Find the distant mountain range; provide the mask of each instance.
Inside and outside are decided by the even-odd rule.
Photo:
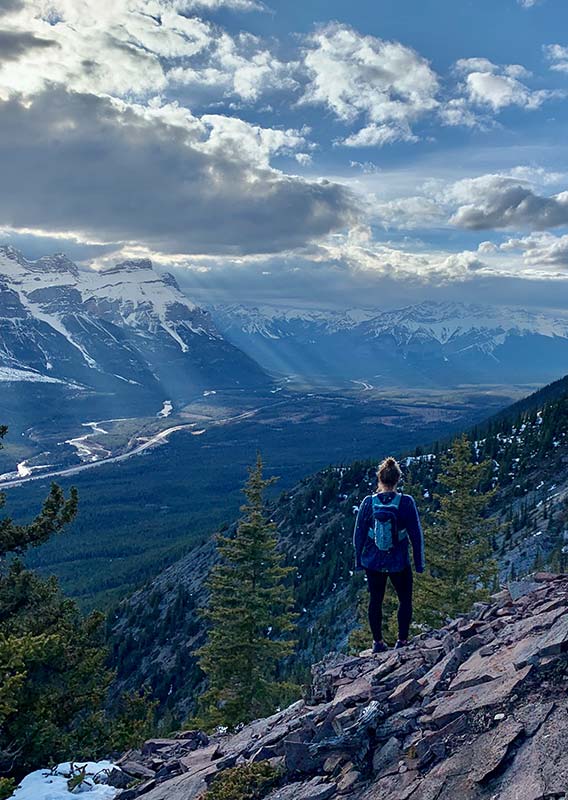
[[[362,309],[332,310],[235,305],[211,307],[211,314],[224,336],[270,371],[287,375],[295,375],[325,384],[338,379],[364,382],[370,386],[447,387],[465,383],[546,382],[559,377],[568,369],[568,313],[536,312],[515,308],[446,303],[425,302],[420,304],[388,311]]]
[[[159,275],[147,259],[125,261],[107,270],[80,269],[62,253],[30,261],[12,247],[0,247],[0,377],[5,391],[11,386],[25,382],[34,383],[36,393],[39,384],[64,387],[78,399],[88,395],[93,403],[114,408],[121,404],[132,413],[168,400],[181,403],[204,390],[265,385],[270,381],[262,368],[223,337],[207,312],[190,301],[180,290],[172,275]]]

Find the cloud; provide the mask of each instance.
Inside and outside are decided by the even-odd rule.
[[[405,141],[414,142],[418,141],[418,137],[413,134],[409,126],[405,124],[399,126],[393,125],[383,125],[371,124],[361,129],[355,133],[338,142],[340,144],[347,147],[374,147],[392,143],[398,141]]]
[[[443,206],[433,197],[416,195],[377,203],[373,205],[373,215],[377,220],[377,222],[387,228],[403,229],[410,230],[420,228],[424,229],[432,226],[441,227],[447,222],[447,214]]]
[[[544,0],[517,0],[518,4],[522,7],[526,9],[534,7],[539,4]]]
[[[568,173],[548,170],[535,165],[517,165],[501,172],[464,178],[457,181],[431,177],[422,171],[413,171],[414,180],[401,180],[398,174],[379,172],[377,179],[370,174],[368,178],[358,177],[352,182],[355,187],[361,184],[369,199],[369,219],[376,225],[389,230],[419,230],[437,235],[440,230],[458,227],[468,230],[531,229],[540,230],[567,225],[568,192],[562,191],[568,183]],[[364,166],[352,161],[351,166]]]
[[[309,181],[274,170],[269,164],[271,155],[305,147],[302,132],[266,129],[235,119],[210,114],[200,118],[175,105],[134,106],[115,100],[51,88],[29,100],[13,97],[0,103],[0,166],[3,188],[0,198],[0,216],[7,226],[77,234],[92,241],[138,241],[163,252],[202,253],[234,253],[271,252],[295,247],[352,223],[360,213],[358,201],[348,188],[328,181]]]
[[[141,98],[187,86],[196,97],[235,95],[243,101],[254,102],[264,91],[289,90],[297,86],[293,77],[296,64],[280,62],[258,38],[245,32],[233,37],[211,22],[190,15],[192,11],[211,10],[224,6],[239,10],[263,9],[262,4],[239,0],[201,0],[195,3],[184,0],[49,0],[29,0],[21,12],[10,18],[8,36],[22,43],[16,55],[18,62],[0,72],[0,91],[5,97],[11,92],[34,94],[52,83],[60,83],[75,91]],[[56,52],[31,52],[32,40],[58,46]]]
[[[476,178],[463,180],[455,183],[448,196],[459,206],[449,221],[455,226],[473,230],[496,229],[502,228],[543,230],[568,224],[568,192],[564,192],[548,197],[536,194],[529,184],[519,180],[501,175],[487,175]]]
[[[362,129],[342,141],[348,146],[376,146],[400,139],[411,141],[416,139],[411,130],[411,124],[437,107],[438,79],[426,60],[413,50],[397,42],[386,41],[373,36],[363,35],[345,25],[331,23],[317,29],[307,40],[303,63],[309,78],[300,103],[326,106],[341,122],[353,123],[361,119],[366,123]]]
[[[522,66],[517,64],[503,65],[497,65],[485,58],[460,59],[454,67],[458,73],[464,76],[463,90],[469,103],[474,105],[487,106],[495,111],[499,111],[509,106],[517,106],[530,110],[535,110],[548,100],[559,97],[564,93],[554,90],[531,90],[521,79],[531,78],[531,74]]]
[[[553,44],[544,46],[545,56],[550,63],[550,69],[554,71],[563,72],[568,72],[568,47],[562,46],[558,44]]]
[[[238,11],[257,11],[266,10],[264,3],[253,0],[185,0],[185,2],[180,2],[177,4],[187,11],[196,9],[199,10],[216,10],[220,8],[227,8]]]
[[[149,13],[150,5],[146,0],[52,0],[48,4],[38,0],[28,0],[22,11],[10,19],[10,30],[15,34],[28,33],[57,45],[58,47],[27,49],[18,60],[4,65],[0,70],[0,93],[5,97],[12,92],[33,95],[54,82],[76,91],[121,96],[155,94],[166,89],[167,83],[163,60],[193,57],[210,45],[211,25],[196,18],[189,18],[178,12],[173,3],[163,0],[152,3],[153,14]]]
[[[212,41],[204,64],[186,67],[175,67],[167,73],[168,80],[173,84],[188,86],[201,91],[208,90],[236,95],[245,101],[254,102],[265,92],[271,92],[294,89],[298,84],[293,76],[297,64],[280,62],[269,50],[263,47],[258,37],[243,32],[234,38],[225,33],[221,33]]]
[[[48,48],[56,46],[56,42],[52,40],[38,37],[26,31],[0,30],[0,62],[12,61],[20,58],[31,50]]]
[[[548,233],[533,233],[526,237],[518,239],[510,239],[501,245],[500,249],[506,252],[521,251],[526,264],[532,266],[548,266],[559,267],[568,269],[568,235],[558,236]]]
[[[22,9],[24,4],[24,0],[0,0],[0,16],[2,16]]]

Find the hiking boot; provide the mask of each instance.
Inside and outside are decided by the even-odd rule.
[[[402,640],[398,639],[396,643],[394,649],[396,650],[401,649],[408,646],[408,640]]]
[[[374,640],[373,645],[372,654],[376,654],[388,651],[388,647],[385,643],[384,641],[377,642],[375,641]]]

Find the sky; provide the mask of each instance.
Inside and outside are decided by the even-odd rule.
[[[568,2],[562,0],[159,0],[0,0],[0,242],[16,245],[29,259],[60,250],[86,267],[101,268],[129,258],[150,256],[158,268],[173,272],[186,292],[199,301],[390,307],[425,300],[451,300],[559,308],[568,306]]]

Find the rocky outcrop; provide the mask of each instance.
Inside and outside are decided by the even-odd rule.
[[[181,732],[175,739],[149,741],[141,751],[130,752],[119,762],[121,769],[142,782],[119,795],[124,800],[142,796],[147,800],[199,800],[213,777],[229,767],[265,759],[282,770],[281,786],[267,794],[267,800],[410,800],[545,800],[568,797],[568,693],[568,577],[539,573],[521,585],[514,585],[494,596],[490,604],[477,604],[472,613],[441,629],[418,635],[406,649],[374,655],[367,651],[356,658],[334,653],[315,666],[310,696],[271,717],[251,722],[236,733],[207,737],[196,731]]]

